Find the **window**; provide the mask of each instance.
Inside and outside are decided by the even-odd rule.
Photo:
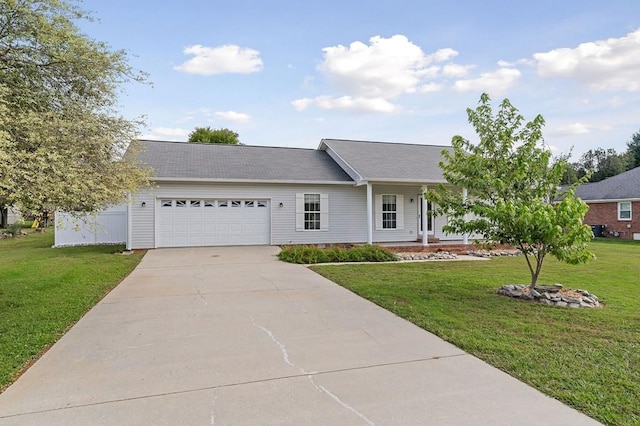
[[[218,206],[221,207],[228,207],[228,201],[226,200],[221,200],[218,202]]]
[[[176,200],[176,207],[186,207],[187,205],[187,201],[185,200]]]
[[[234,200],[232,201],[231,202],[231,207],[241,207],[242,203],[242,202],[238,200]]]
[[[320,194],[304,194],[304,230],[320,230]]]
[[[190,206],[193,207],[200,207],[201,205],[201,200],[191,200],[190,202]]]
[[[245,201],[244,204],[245,207],[254,207],[254,201]]]
[[[258,200],[257,203],[257,207],[260,208],[266,208],[267,206],[267,202],[263,200]]]
[[[396,195],[382,195],[382,229],[397,229],[397,202]]]
[[[172,207],[172,201],[174,200],[161,200],[161,207]]]
[[[404,230],[404,196],[399,194],[379,194],[374,196],[375,228],[377,230]]]
[[[631,206],[632,206],[631,202],[619,202],[618,205],[618,220],[631,220],[632,218],[632,210]]]
[[[329,231],[328,194],[312,193],[297,193],[295,206],[296,222],[296,231]],[[284,205],[286,209],[286,203]]]
[[[205,200],[204,203],[204,207],[207,208],[215,207],[215,201],[211,200]]]

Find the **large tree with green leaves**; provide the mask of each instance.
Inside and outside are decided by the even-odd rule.
[[[628,158],[629,163],[628,165],[628,169],[632,169],[640,166],[640,130],[632,135],[631,140],[627,144],[627,149],[626,154]]]
[[[77,211],[94,211],[123,200],[126,194],[147,183],[148,172],[137,166],[134,146],[125,159],[122,155],[136,135],[140,121],[123,118],[117,110],[117,100],[122,83],[129,81],[144,81],[145,75],[132,69],[125,52],[112,50],[107,44],[92,39],[82,33],[75,24],[81,20],[92,20],[91,16],[71,0],[2,0],[0,4],[0,204],[15,205],[28,212],[60,210]]]
[[[542,131],[544,119],[539,115],[527,123],[508,99],[503,100],[495,117],[489,96],[484,93],[476,110],[467,109],[468,118],[480,139],[476,145],[459,135],[452,138],[453,152],[443,151],[444,160],[440,164],[448,184],[428,191],[427,198],[437,205],[436,213],[447,215],[449,220],[445,232],[476,234],[489,241],[513,245],[523,252],[531,275],[531,288],[535,288],[545,258],[549,253],[562,261],[572,264],[585,262],[594,257],[586,248],[593,234],[590,227],[582,222],[588,208],[584,202],[574,196],[574,190],[579,182],[565,190],[560,190],[560,184],[566,165],[566,156],[553,160],[550,150],[544,145]],[[462,187],[468,191],[468,196],[463,196]]]
[[[240,144],[238,133],[226,128],[212,129],[209,127],[196,127],[188,136],[188,141],[191,142],[225,144],[237,145]]]

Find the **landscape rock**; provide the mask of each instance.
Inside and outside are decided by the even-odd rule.
[[[396,256],[401,260],[454,260],[458,258],[456,254],[445,251],[438,252],[432,252],[428,253],[424,252],[406,252],[396,253]]]
[[[543,304],[561,307],[580,308],[592,308],[601,306],[598,297],[585,290],[579,290],[565,289],[561,284],[555,284],[552,286],[538,286],[533,291],[527,285],[519,284],[508,284],[500,287],[496,292],[498,294],[519,299],[538,302]]]

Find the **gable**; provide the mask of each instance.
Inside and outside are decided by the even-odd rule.
[[[453,152],[453,148],[449,146],[425,145],[394,143],[323,139],[318,149],[327,151],[332,157],[336,157],[343,161],[348,167],[347,173],[363,181],[414,182],[445,182],[439,164],[442,159],[442,150]]]

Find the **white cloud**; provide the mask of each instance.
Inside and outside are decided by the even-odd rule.
[[[214,115],[215,118],[229,121],[237,123],[245,123],[249,122],[251,118],[249,114],[232,111],[222,111],[220,112],[215,112]]]
[[[418,91],[422,93],[430,93],[439,91],[443,89],[443,85],[441,84],[431,82],[423,85],[418,88]]]
[[[575,135],[586,134],[590,133],[590,127],[582,123],[577,122],[564,126],[558,127],[550,132],[550,136],[568,136]]]
[[[304,98],[295,100],[290,102],[297,111],[302,111],[313,105],[325,110],[336,109],[340,109],[363,112],[385,112],[383,113],[393,112],[398,110],[398,106],[383,98],[373,98],[345,96],[340,97],[326,96],[321,96],[314,98]]]
[[[325,95],[312,98],[303,98],[292,101],[292,105],[296,110],[301,111],[313,106],[324,109],[342,109],[375,112],[395,112],[400,108],[392,101],[401,95],[411,93],[427,93],[441,90],[443,85],[434,80],[443,77],[464,76],[472,66],[444,63],[457,56],[458,52],[450,48],[440,49],[430,54],[425,54],[421,48],[413,43],[405,35],[395,35],[389,38],[378,36],[370,37],[368,44],[358,41],[353,42],[347,46],[340,45],[323,48],[324,58],[318,68],[343,95]]]
[[[514,68],[500,68],[493,72],[483,73],[478,77],[464,80],[459,80],[454,83],[453,89],[459,92],[468,92],[472,91],[479,92],[485,92],[495,96],[499,96],[503,95],[516,84],[521,75],[520,71]]]
[[[430,69],[429,65],[435,62],[442,61],[458,53],[450,49],[443,49],[430,56],[425,55],[421,48],[410,41],[403,35],[395,35],[389,38],[383,38],[377,35],[371,38],[368,45],[358,41],[352,43],[347,47],[341,45],[323,48],[324,60],[318,68],[327,74],[329,78],[350,95],[360,97],[375,98],[379,97],[387,99],[395,97],[405,93],[415,92],[422,79],[425,75],[434,75],[434,69]]]
[[[180,128],[157,127],[150,129],[152,131],[140,137],[143,139],[158,140],[173,141],[186,141],[191,130]]]
[[[243,48],[236,45],[226,45],[215,47],[210,47],[199,45],[194,45],[184,48],[183,53],[187,55],[194,55],[194,57],[173,69],[190,74],[205,75],[210,75],[228,73],[237,73],[246,74],[260,71],[263,67],[263,63],[259,56],[259,52],[250,48]]]
[[[449,77],[458,78],[466,76],[469,72],[475,66],[471,65],[448,64],[442,67],[442,72],[443,76]]]
[[[537,63],[538,74],[542,77],[559,77],[577,80],[585,84],[592,90],[611,90],[640,91],[640,28],[622,37],[583,43],[574,48],[559,48],[547,52],[534,54],[533,58]]]

